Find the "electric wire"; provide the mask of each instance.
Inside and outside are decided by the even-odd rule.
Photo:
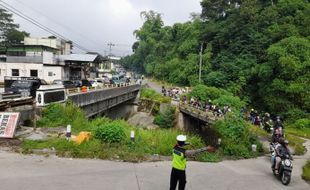
[[[22,18],[40,28],[45,31],[54,35],[59,38],[67,41],[71,41],[73,45],[79,49],[87,52],[91,52],[90,50],[82,46],[77,43],[72,41],[55,31],[39,23],[39,22],[24,14],[20,11],[13,7],[1,0],[0,0],[3,4],[0,4],[0,6],[4,8],[6,10],[13,13],[14,14]],[[3,5],[4,3],[6,5]]]
[[[26,15],[14,7],[7,3],[2,0],[0,0],[4,5],[0,4],[3,8],[22,18],[40,28],[45,31],[54,35],[59,38],[67,41],[71,41],[73,45],[79,49],[87,52],[91,52],[90,50],[75,42],[71,40],[60,34],[54,30],[47,27],[42,24],[36,20]],[[30,9],[45,17],[50,20],[51,20],[58,25],[62,27],[72,31],[73,30],[49,18],[45,15],[34,9],[30,8],[27,6]],[[117,48],[113,48],[113,51],[127,53],[133,53],[127,50],[121,50]],[[88,38],[83,35],[79,33],[75,33],[86,39],[95,43],[100,46],[98,43],[88,39]],[[131,45],[125,44],[113,44],[116,46],[131,47]],[[15,1],[25,6],[25,4],[17,0],[13,0]]]
[[[28,6],[24,3],[20,1],[16,0],[13,0],[16,2],[20,4],[34,12],[40,15],[45,17],[47,19],[51,21],[65,29],[70,31],[71,32],[80,36],[81,37],[86,39],[99,46],[102,46],[102,44],[100,44],[96,41],[89,38],[87,36],[80,33],[65,25],[60,23],[61,22],[56,21],[43,13],[35,9],[30,7],[31,6]]]

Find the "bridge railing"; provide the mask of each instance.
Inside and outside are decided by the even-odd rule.
[[[218,119],[223,118],[223,115],[219,115],[213,111],[211,110],[199,108],[196,107],[182,102],[179,103],[179,108],[187,111],[190,113],[192,113],[198,115],[202,118],[206,118],[210,120],[212,120],[214,121]]]
[[[86,90],[87,92],[92,91],[100,90],[104,89],[108,89],[122,87],[133,85],[136,83],[120,83],[118,84],[111,84],[99,85],[95,87],[86,87]],[[66,93],[67,95],[72,94],[84,92],[82,91],[82,87],[78,87],[80,88],[70,88],[66,89]]]

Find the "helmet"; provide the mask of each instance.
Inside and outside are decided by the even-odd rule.
[[[186,139],[186,135],[178,135],[176,138],[176,140],[181,142],[185,142],[187,138]]]
[[[267,111],[265,114],[266,117],[270,117],[270,115]]]
[[[253,107],[251,110],[252,111],[254,111]]]

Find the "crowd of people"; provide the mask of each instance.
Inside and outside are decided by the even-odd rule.
[[[259,114],[257,110],[251,109],[251,110],[248,117],[251,123],[252,124],[260,127],[268,132],[270,132],[273,130],[271,129],[281,128],[281,130],[283,130],[284,129],[283,124],[280,117],[278,116],[276,116],[274,120],[272,118],[268,112],[267,112],[263,114]],[[280,132],[283,133],[282,131]]]
[[[173,100],[180,101],[180,96],[188,91],[189,90],[187,90],[183,88],[175,87],[166,89],[164,86],[162,86],[162,90],[161,91],[163,95],[163,96],[167,96],[172,98]]]
[[[184,95],[183,98],[182,102],[185,104],[189,103],[189,105],[198,109],[203,110],[207,112],[212,112],[214,116],[218,116],[219,117],[224,115],[229,112],[231,112],[231,110],[230,106],[226,105],[221,108],[218,104],[213,104],[211,99],[205,102],[201,101],[198,100],[193,97],[190,98],[188,102],[186,95],[185,97]]]
[[[166,89],[163,85],[162,88],[162,92],[163,96],[168,96],[172,98],[173,100],[178,101],[183,104],[186,104],[197,109],[206,111],[207,112],[212,112],[214,116],[222,116],[226,114],[227,112],[231,112],[231,110],[230,106],[226,105],[221,108],[218,104],[213,104],[211,99],[210,99],[207,101],[206,102],[198,100],[193,97],[188,98],[185,94],[184,96],[183,94],[188,92],[188,89],[180,88],[176,87],[168,89]]]

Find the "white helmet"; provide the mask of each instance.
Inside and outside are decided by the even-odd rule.
[[[186,135],[178,135],[176,138],[177,141],[185,142],[187,138],[186,139]]]

